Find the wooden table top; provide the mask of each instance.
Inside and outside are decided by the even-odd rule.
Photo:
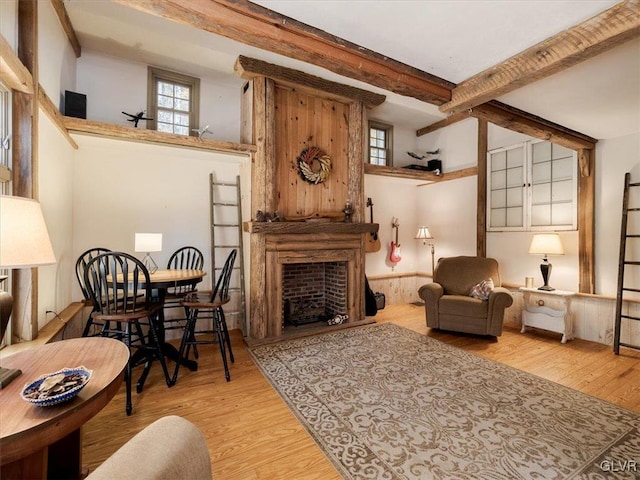
[[[0,464],[4,465],[36,452],[76,430],[94,416],[111,400],[118,390],[122,382],[125,367],[129,358],[129,350],[125,344],[117,340],[100,337],[76,338],[47,344],[13,354],[0,360],[0,365],[5,368],[18,368],[24,372],[0,392]],[[80,393],[71,401],[48,407],[38,407],[20,398],[23,387],[43,374],[54,372],[63,368],[83,366],[92,371],[92,377]]]
[[[165,269],[163,270],[158,270],[154,273],[150,273],[150,282],[152,287],[157,288],[166,288],[192,282],[195,280],[201,281],[206,274],[206,271],[202,270],[188,269]],[[118,282],[122,279],[121,274],[116,277]],[[130,274],[130,278],[133,279],[132,274]]]

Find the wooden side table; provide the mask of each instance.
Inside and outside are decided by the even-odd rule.
[[[520,287],[524,297],[524,306],[522,314],[522,324],[521,333],[525,332],[527,327],[534,327],[563,334],[561,341],[564,345],[568,340],[573,339],[573,323],[570,311],[571,299],[575,296],[575,292],[559,290],[546,291],[534,288]],[[558,300],[561,305],[561,308],[547,306],[545,300],[550,300],[553,299]],[[533,302],[531,296],[535,297]]]

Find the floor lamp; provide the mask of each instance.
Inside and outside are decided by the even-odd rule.
[[[426,240],[434,238],[430,233],[426,226],[421,226],[416,234],[415,239],[420,239],[423,241],[423,245],[427,244]],[[430,243],[431,250],[432,272],[432,281],[434,276],[435,260],[435,250],[433,242]]]
[[[27,268],[56,263],[55,258],[40,205],[37,201],[28,198],[9,196],[0,196],[0,268],[12,269],[19,268]],[[0,342],[4,337],[10,320],[13,303],[13,298],[9,292],[0,289]],[[0,390],[22,373],[19,369],[7,369],[0,367]],[[7,279],[7,276],[0,276],[0,284]]]

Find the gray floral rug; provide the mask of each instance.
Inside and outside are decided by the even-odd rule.
[[[253,348],[250,352],[262,371],[345,479],[416,479],[495,480],[640,478],[640,415],[538,377],[486,359],[392,324],[383,324],[360,327]]]

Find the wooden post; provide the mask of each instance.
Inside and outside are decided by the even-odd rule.
[[[488,138],[488,124],[486,120],[478,119],[477,163],[477,256],[482,257],[486,257],[486,221],[487,175],[487,160]]]
[[[595,227],[595,150],[582,149],[578,153],[580,160],[578,190],[578,248],[579,270],[579,293],[595,293],[595,271],[594,267],[595,257],[594,247]]]

